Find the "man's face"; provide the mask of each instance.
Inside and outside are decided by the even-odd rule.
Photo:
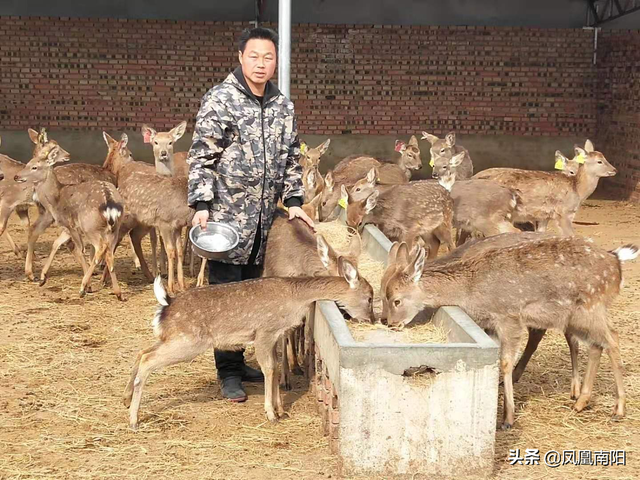
[[[239,58],[245,78],[255,84],[259,85],[264,84],[272,78],[275,72],[276,66],[276,48],[272,41],[264,39],[252,39],[247,42],[244,52],[239,52]]]

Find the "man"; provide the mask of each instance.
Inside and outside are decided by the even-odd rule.
[[[203,98],[196,122],[192,146],[188,155],[189,171],[188,204],[197,208],[192,224],[204,226],[209,219],[231,225],[240,233],[239,245],[230,253],[228,261],[209,261],[209,284],[229,283],[259,277],[261,273],[266,242],[278,199],[282,199],[289,212],[289,219],[300,218],[314,228],[313,221],[300,208],[303,202],[302,170],[299,163],[300,147],[292,102],[283,95],[270,80],[275,73],[277,54],[277,35],[271,29],[256,28],[242,32],[239,44],[239,67],[220,84],[208,91]],[[244,351],[215,351],[214,355],[224,397],[235,402],[244,402],[247,397],[241,381],[264,381],[262,373],[247,366],[244,361]],[[229,322],[244,321],[240,318],[228,318]]]

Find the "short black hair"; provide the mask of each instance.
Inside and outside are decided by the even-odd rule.
[[[239,51],[243,53],[249,40],[254,39],[262,39],[269,40],[273,42],[277,53],[278,45],[278,37],[277,33],[273,30],[268,28],[261,27],[249,28],[243,30],[239,38]]]

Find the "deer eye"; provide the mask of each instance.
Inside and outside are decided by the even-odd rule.
[[[158,142],[156,141],[153,142],[155,143],[153,144],[158,145]]]
[[[173,143],[174,142],[169,142],[170,147]]]
[[[37,170],[37,166],[32,166],[31,169],[33,171]]]
[[[598,164],[603,164],[603,162],[602,161],[598,161]]]
[[[394,306],[397,307],[399,307],[401,304],[401,300],[397,299],[394,302]]]
[[[445,152],[445,149],[441,149],[440,152],[442,154],[446,153]]]
[[[358,186],[355,190],[356,192],[360,192],[361,190],[360,186],[359,188]]]

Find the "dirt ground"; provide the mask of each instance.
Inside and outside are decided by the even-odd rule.
[[[127,247],[119,249],[116,266],[126,300],[120,304],[107,288],[78,299],[81,270],[65,247],[58,254],[45,287],[25,281],[22,262],[14,257],[5,239],[0,241],[0,478],[256,478],[337,478],[337,459],[331,455],[314,407],[315,400],[303,378],[297,377],[294,390],[285,396],[285,406],[290,416],[274,426],[267,422],[262,411],[263,393],[261,384],[248,384],[249,401],[240,405],[228,403],[221,398],[211,353],[151,375],[143,396],[139,432],[130,432],[121,398],[136,352],[154,341],[150,325],[156,306],[151,287],[134,267]],[[569,396],[570,361],[563,335],[551,332],[544,339],[520,382],[515,386],[516,424],[510,432],[497,431],[494,464],[494,479],[555,478],[640,478],[640,463],[637,458],[640,441],[640,356],[633,337],[640,319],[640,260],[624,264],[625,287],[611,310],[611,320],[619,332],[628,400],[627,418],[620,422],[611,422],[610,415],[614,399],[613,378],[608,358],[603,355],[591,408],[579,414],[573,413]],[[609,249],[630,242],[640,242],[640,206],[615,201],[593,200],[586,202],[577,218],[577,231]],[[549,450],[626,450],[627,466],[564,466],[554,469],[543,466],[508,465],[509,449],[539,449],[542,455]],[[36,269],[38,275],[57,230],[52,228],[38,240]],[[21,246],[25,243],[25,229],[13,221],[8,230]],[[587,360],[583,346],[580,357],[582,373]]]

